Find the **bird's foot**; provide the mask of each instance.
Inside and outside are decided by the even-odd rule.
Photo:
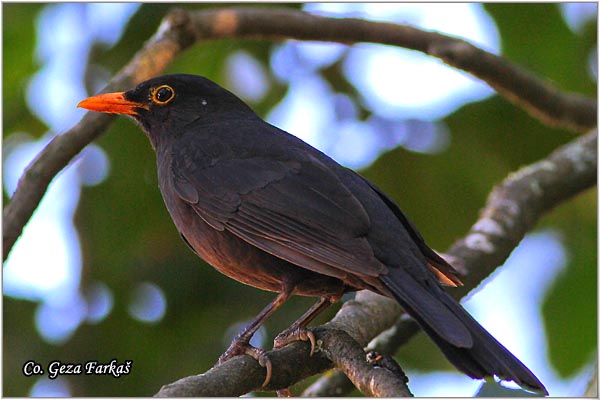
[[[316,340],[315,336],[312,331],[303,327],[293,326],[280,333],[274,340],[274,348],[280,348],[286,346],[286,345],[296,341],[310,341],[311,347],[310,356],[313,356],[316,346]]]
[[[272,364],[267,355],[265,350],[252,346],[246,341],[234,340],[225,353],[220,356],[215,366],[218,366],[232,358],[239,355],[248,355],[258,361],[259,365],[266,368],[266,376],[264,381],[262,387],[266,386],[270,381],[272,374]]]

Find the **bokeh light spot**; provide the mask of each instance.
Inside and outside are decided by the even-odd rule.
[[[93,282],[88,287],[85,296],[87,307],[87,321],[93,323],[97,323],[101,321],[109,314],[112,309],[114,301],[112,292],[107,285],[101,282]]]
[[[564,3],[559,3],[558,5],[565,21],[569,27],[574,33],[581,34],[586,24],[596,19],[598,14],[598,2],[566,2]]]
[[[128,311],[132,317],[142,322],[149,323],[155,323],[160,321],[165,314],[167,305],[165,296],[161,288],[156,285],[156,284],[148,282],[142,282],[133,289],[131,295],[131,299],[128,307]]]
[[[75,295],[70,301],[56,305],[46,302],[39,305],[35,315],[36,326],[41,335],[47,342],[55,344],[62,344],[68,340],[86,316],[86,306],[84,301],[79,295]]]
[[[249,53],[243,51],[239,51],[230,55],[225,62],[225,67],[227,71],[227,77],[229,86],[238,96],[244,100],[252,102],[258,102],[265,96],[269,87],[269,83],[264,66]]]
[[[77,168],[81,182],[84,186],[94,186],[103,182],[109,174],[110,165],[108,157],[105,151],[100,147],[94,144],[90,144],[84,148],[77,160]]]
[[[44,376],[39,378],[30,391],[29,396],[32,397],[72,397],[71,390],[68,383],[65,379],[59,378],[51,380]]]

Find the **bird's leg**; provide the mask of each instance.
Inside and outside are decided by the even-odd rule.
[[[280,308],[291,295],[293,290],[283,289],[285,290],[278,294],[276,298],[270,303],[242,330],[238,334],[232,342],[226,352],[222,354],[216,364],[219,365],[233,357],[239,355],[246,354],[256,359],[260,365],[267,369],[266,376],[263,386],[267,385],[270,380],[272,371],[272,365],[269,359],[265,355],[265,351],[249,344],[250,340],[254,334],[260,327],[276,310]]]
[[[314,354],[316,343],[315,335],[309,330],[306,327],[311,321],[332,304],[338,301],[341,297],[337,296],[324,296],[307,311],[287,329],[279,334],[274,340],[274,347],[279,348],[283,347],[292,342],[300,340],[303,341],[310,341],[311,346],[310,357]]]

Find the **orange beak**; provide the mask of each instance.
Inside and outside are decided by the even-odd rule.
[[[125,92],[112,93],[102,94],[88,98],[78,103],[77,107],[84,108],[93,111],[116,114],[136,115],[139,113],[135,109],[140,108],[148,109],[148,106],[144,104],[126,100],[124,96]]]

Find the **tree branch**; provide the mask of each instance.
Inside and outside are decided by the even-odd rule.
[[[425,31],[406,25],[370,21],[352,18],[334,18],[312,15],[300,11],[285,9],[245,9],[241,8],[198,12],[191,14],[193,25],[197,40],[218,37],[252,37],[268,39],[292,38],[296,39],[335,42],[350,44],[361,42],[377,43],[397,46],[422,52],[439,58],[450,66],[461,69],[486,82],[503,96],[545,123],[584,132],[594,128],[597,122],[597,100],[574,93],[563,93],[549,81],[540,78],[505,59],[480,49],[463,40],[435,32]]]
[[[275,40],[292,39],[328,41],[350,44],[360,42],[371,42],[398,46],[419,51],[438,57],[451,66],[464,70],[485,81],[507,99],[522,107],[544,122],[578,131],[586,131],[596,126],[597,104],[595,100],[576,94],[564,93],[551,84],[521,69],[503,58],[484,51],[462,40],[437,33],[420,30],[409,26],[348,18],[342,19],[317,16],[294,10],[282,9],[239,8],[189,12],[178,9],[172,11],[165,17],[158,30],[126,66],[114,77],[103,91],[123,90],[161,73],[181,51],[199,41],[222,38],[257,38]],[[55,137],[26,169],[10,202],[3,211],[3,260],[7,257],[22,230],[41,200],[51,180],[88,144],[104,132],[115,117],[89,112],[76,126],[63,134]]]
[[[461,298],[491,273],[490,266],[498,266],[504,263],[512,251],[543,215],[564,202],[587,189],[597,185],[597,148],[598,136],[595,130],[555,150],[546,158],[512,173],[493,189],[489,196],[485,207],[481,212],[478,220],[464,238],[454,243],[448,252],[450,256],[460,259],[468,272],[463,280],[465,286],[452,291],[455,298]]]
[[[449,255],[460,259],[467,272],[463,279],[464,286],[450,291],[455,298],[461,298],[478,285],[505,261],[524,236],[544,214],[559,204],[596,185],[597,157],[597,132],[593,131],[556,150],[546,158],[512,173],[492,191],[478,221],[474,224],[465,238],[459,240],[451,247]],[[235,357],[232,361],[244,358],[248,364],[223,365],[212,369],[205,374],[184,379],[163,387],[157,396],[184,396],[190,393],[195,396],[220,396],[222,392],[211,392],[210,385],[221,385],[222,379],[212,379],[206,375],[216,374],[215,370],[222,370],[223,376],[228,376],[226,396],[235,396],[254,390],[276,390],[285,388],[309,376],[321,372],[328,367],[324,357],[330,360],[350,378],[353,384],[367,395],[378,396],[389,391],[373,392],[366,383],[370,377],[368,370],[363,370],[357,359],[357,346],[362,349],[376,335],[390,327],[402,314],[397,302],[366,291],[357,292],[356,300],[345,303],[333,320],[321,327],[314,328],[321,350],[311,358],[307,357],[309,350],[307,343],[295,343],[283,349],[268,352],[278,361],[273,363],[273,379],[268,387],[260,388],[264,374],[257,362],[247,356]],[[382,352],[391,353],[417,333],[416,324],[402,318],[393,329],[385,332],[375,342],[375,348]],[[347,385],[335,388],[323,381],[330,378],[324,378],[316,383],[319,391],[313,386],[307,390],[306,395],[318,396],[336,394],[353,388]],[[204,377],[196,382],[199,392],[190,392],[189,378]],[[344,332],[354,339],[353,343],[348,341],[331,331]],[[245,379],[237,381],[230,377],[239,375]],[[338,374],[334,378],[336,383],[343,382]],[[348,347],[353,350],[350,356],[344,353]],[[390,377],[381,377],[387,386]],[[396,375],[394,385],[400,385],[400,380]],[[246,380],[254,373],[252,383]],[[290,366],[299,370],[290,372]]]

